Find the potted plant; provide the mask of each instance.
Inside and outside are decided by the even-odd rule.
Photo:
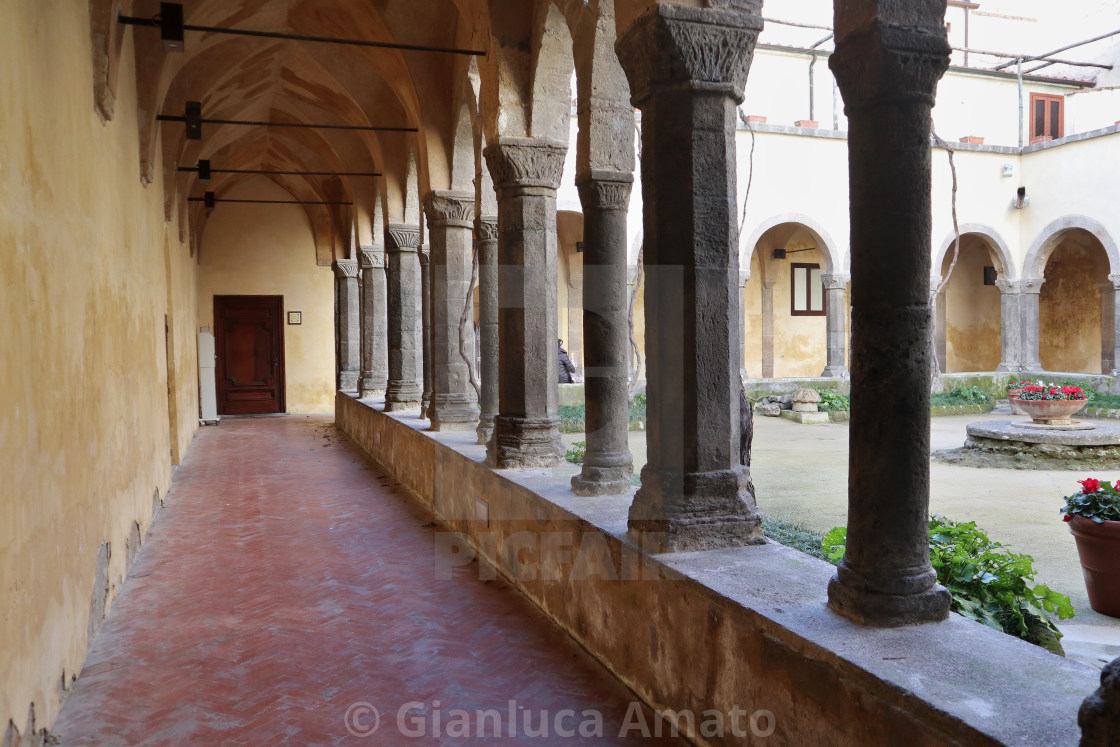
[[[1026,415],[1031,417],[1034,423],[1044,425],[1071,425],[1070,416],[1084,407],[1088,400],[1084,392],[1077,386],[1044,386],[1040,384],[1025,387],[1018,396],[1016,401]]]
[[[1024,388],[1032,386],[1032,382],[1024,380],[1010,382],[1006,387],[1006,391],[1011,409],[1013,414],[1026,415],[1027,413],[1018,406],[1016,401]]]
[[[1066,503],[1062,510],[1064,521],[1068,522],[1075,540],[1092,609],[1102,614],[1120,618],[1120,492],[1114,484],[1090,478],[1079,481],[1082,486],[1080,491],[1065,498]]]

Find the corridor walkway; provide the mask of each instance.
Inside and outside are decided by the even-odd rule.
[[[513,589],[501,581],[480,582],[476,565],[454,569],[450,580],[436,580],[434,557],[436,529],[429,516],[371,464],[325,417],[235,418],[199,432],[124,588],[116,600],[53,730],[63,745],[318,744],[677,744],[676,740],[640,738],[638,728],[619,738],[624,723],[655,723],[650,711],[635,712],[634,696]],[[603,739],[580,738],[580,727],[595,729],[592,710],[601,715]],[[500,718],[502,738],[492,736],[494,718]],[[544,714],[547,736],[537,737]],[[475,711],[497,710],[481,719]]]

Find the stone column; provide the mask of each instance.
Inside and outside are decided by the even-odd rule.
[[[1022,283],[1001,277],[995,282],[1001,293],[1001,360],[995,371],[1006,373],[1019,373],[1022,367],[1020,304]]]
[[[761,361],[761,378],[774,378],[774,310],[773,291],[777,280],[764,278],[761,283],[762,342]]]
[[[421,344],[421,320],[417,312],[417,298],[421,291],[420,269],[418,251],[420,236],[418,225],[390,224],[387,229],[388,331],[388,380],[386,392],[386,412],[418,408],[421,399],[420,372],[417,366],[417,349]]]
[[[1106,352],[1102,356],[1102,374],[1120,375],[1120,317],[1120,274],[1110,274],[1108,277],[1110,284],[1102,289],[1102,299],[1107,297],[1107,301],[1102,300],[1103,309],[1108,311],[1107,317],[1102,314],[1102,350]],[[1108,360],[1108,354],[1111,354],[1111,361]],[[1110,364],[1107,368],[1103,367],[1106,363]]]
[[[943,290],[932,297],[932,341],[937,373],[944,373],[947,369],[947,308],[946,295]],[[930,275],[930,292],[932,296],[940,286],[943,278],[939,275]]]
[[[499,138],[483,151],[498,195],[499,337],[499,410],[488,454],[490,464],[499,468],[556,466],[562,462],[564,453],[559,434],[557,333],[558,329],[556,190],[561,180],[566,145],[540,139],[520,138]]]
[[[494,422],[498,412],[499,398],[498,278],[498,222],[496,216],[481,216],[475,219],[475,232],[478,249],[479,279],[479,296],[480,378],[481,394],[479,422],[477,432],[479,445],[489,443],[494,431]]]
[[[337,345],[337,387],[343,391],[357,391],[360,364],[359,323],[358,263],[354,260],[336,260],[333,265],[336,280],[335,287],[335,325]]]
[[[382,247],[374,245],[361,246],[359,261],[361,272],[361,374],[359,382],[359,391],[362,398],[384,394],[387,385],[388,373],[387,346],[387,292],[384,253]]]
[[[432,390],[432,351],[430,250],[428,245],[419,245],[418,256],[420,265],[421,287],[421,359],[422,379],[421,418],[431,418],[430,410]]]
[[[741,464],[739,410],[741,345],[738,335],[738,281],[735,136],[737,104],[741,102],[754,45],[762,25],[759,0],[738,3],[750,9],[705,9],[665,4],[651,6],[616,43],[616,51],[629,80],[633,103],[642,110],[642,182],[644,209],[645,268],[648,281],[645,310],[648,369],[648,461],[642,472],[642,483],[629,512],[629,528],[646,546],[671,551],[701,550],[763,541],[748,468]]]
[[[1021,372],[1036,372],[1041,371],[1039,339],[1040,321],[1039,299],[1044,278],[1026,278],[1021,281],[1020,314]]]
[[[473,273],[473,217],[475,209],[474,194],[433,190],[428,196],[425,205],[431,252],[430,280],[431,288],[431,349],[432,393],[429,411],[433,431],[475,430],[479,415],[475,393],[470,381],[470,370],[460,348],[461,322]],[[473,350],[473,330],[463,344],[468,353]]]
[[[579,495],[590,496],[627,492],[630,488],[633,460],[628,445],[628,372],[629,352],[626,231],[627,211],[634,176],[628,173],[593,171],[577,180],[584,217],[584,286],[583,290],[584,378],[586,410],[586,449],[581,474],[572,478],[572,491]]]
[[[836,50],[829,62],[842,93],[849,122],[849,163],[852,299],[852,344],[848,527],[846,553],[828,587],[829,607],[861,625],[893,626],[947,619],[951,597],[937,582],[928,551],[930,386],[931,156],[929,145],[931,114],[937,83],[948,66],[950,52],[943,23],[945,0],[914,0],[908,3],[884,3],[879,0],[838,0],[835,13]]]
[[[821,278],[825,294],[827,355],[826,366],[821,377],[844,378],[849,375],[845,359],[847,337],[846,328],[846,290],[849,279],[848,275],[822,273]]]

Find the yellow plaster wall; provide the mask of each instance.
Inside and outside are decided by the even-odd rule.
[[[757,252],[752,252],[750,259],[750,275],[741,293],[744,310],[744,359],[748,377],[760,378],[762,368],[762,273]]]
[[[1099,285],[1107,282],[1107,273],[1102,249],[1068,241],[1061,242],[1051,255],[1045,267],[1045,281],[1041,290],[1039,302],[1039,345],[1040,361],[1044,370],[1060,372],[1101,373],[1101,293]]]
[[[792,316],[791,311],[791,275],[793,263],[812,263],[824,265],[821,253],[815,250],[789,255],[786,260],[771,264],[777,271],[777,282],[773,290],[774,304],[774,377],[819,377],[827,363],[826,316]],[[812,248],[815,242],[799,233],[786,244],[787,251]]]
[[[187,335],[172,339],[171,360],[180,373],[174,385],[176,422],[168,422],[166,316],[179,333],[193,302],[193,266],[173,224],[164,222],[162,187],[141,185],[133,61],[130,40],[122,57],[115,118],[104,125],[95,113],[88,2],[0,0],[0,199],[0,318],[4,318],[0,360],[0,619],[0,734],[11,724],[26,733],[32,705],[40,729],[55,720],[60,704],[60,684],[70,682],[84,662],[97,554],[103,542],[110,545],[108,602],[112,601],[127,570],[127,540],[137,524],[144,532],[151,520],[154,494],[165,495],[171,480],[172,431],[181,455],[198,424],[193,402],[194,343]]]
[[[981,240],[966,237],[962,242],[960,255],[949,282],[944,291],[946,298],[946,372],[967,372],[994,371],[1001,361],[1001,303],[999,287],[983,285],[983,267],[988,266],[999,267]],[[943,262],[942,277],[948,272],[952,257],[951,250]]]
[[[331,267],[317,266],[313,234],[303,207],[296,205],[218,203],[207,223],[200,250],[197,313],[197,325],[213,328],[214,295],[283,295],[285,311],[302,311],[302,325],[284,325],[286,408],[292,414],[329,412],[333,410],[335,383],[334,302],[334,275]],[[223,196],[236,199],[292,200],[292,196],[270,180],[256,176]]]

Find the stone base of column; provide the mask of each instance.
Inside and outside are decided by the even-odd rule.
[[[431,399],[431,392],[422,392],[420,408],[421,408],[421,416],[426,418],[430,417]]]
[[[357,371],[344,371],[339,374],[338,379],[338,385],[340,390],[345,391],[358,391],[358,382],[359,376]]]
[[[481,414],[478,425],[476,430],[478,438],[477,443],[484,445],[489,444],[494,432],[494,424],[495,416],[492,414]]]
[[[571,479],[571,488],[574,493],[581,496],[595,496],[619,494],[627,492],[633,487],[631,479],[633,464],[633,459],[629,452],[620,453],[586,454],[581,473]]]
[[[533,419],[498,415],[495,419],[493,438],[489,441],[487,458],[488,464],[499,469],[554,467],[563,463],[565,452],[560,438],[558,418]]]
[[[386,391],[387,381],[384,377],[378,377],[372,372],[363,371],[359,379],[358,386],[359,395],[362,399],[384,395]]]
[[[937,584],[923,591],[906,594],[880,592],[858,585],[858,579],[842,582],[839,576],[855,576],[841,565],[838,574],[831,579],[828,586],[828,606],[836,613],[858,624],[876,627],[895,627],[914,624],[938,622],[948,619],[952,595],[945,588]]]
[[[850,378],[850,373],[845,366],[826,366],[820,377],[829,378]]]
[[[642,469],[642,486],[636,494],[629,512],[628,528],[631,534],[640,536],[642,546],[657,552],[699,551],[766,543],[761,531],[761,517],[756,506],[749,469],[745,467],[702,473],[653,473],[648,465]]]
[[[440,431],[466,431],[475,429],[479,419],[479,408],[469,396],[457,394],[433,394],[429,407],[429,416],[431,420],[431,430]]]
[[[387,386],[385,411],[390,412],[417,409],[420,405],[422,393],[418,385],[414,382],[404,382],[390,380]]]
[[[1017,373],[1022,369],[1018,365],[1001,362],[996,368],[996,373]]]

